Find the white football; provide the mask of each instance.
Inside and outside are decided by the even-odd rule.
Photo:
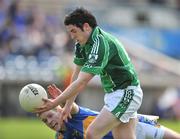
[[[20,92],[19,97],[19,101],[21,106],[25,111],[29,112],[33,112],[35,108],[42,106],[44,102],[43,103],[42,98],[48,98],[46,91],[42,86],[38,84],[32,83],[33,84],[28,84],[23,87]]]

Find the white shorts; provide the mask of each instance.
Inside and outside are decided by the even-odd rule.
[[[105,94],[104,99],[105,106],[103,107],[105,108],[118,118],[121,122],[125,123],[129,122],[129,119],[132,118],[136,118],[137,116],[137,111],[140,107],[142,102],[143,94],[142,90],[140,86],[129,86],[125,89],[119,89],[113,92]]]

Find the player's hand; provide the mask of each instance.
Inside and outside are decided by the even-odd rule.
[[[59,112],[61,113],[60,118],[60,123],[62,126],[63,122],[68,122],[68,118],[72,119],[70,118],[72,118],[70,111],[71,112],[72,107],[66,107],[66,106]]]
[[[72,118],[71,113],[71,111],[72,107],[65,107],[62,112],[63,118],[62,116],[63,120],[63,121],[68,122],[68,118],[72,119],[70,118]]]
[[[54,108],[56,105],[55,105],[53,100],[51,99],[47,99],[43,98],[42,101],[43,99],[44,103],[41,107],[35,108],[35,112],[34,110],[35,113],[39,113],[47,111]]]
[[[62,92],[59,88],[57,88],[55,84],[51,84],[53,85],[49,85],[47,88],[48,92],[52,99],[53,98],[54,99],[59,96]]]

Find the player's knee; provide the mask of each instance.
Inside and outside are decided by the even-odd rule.
[[[124,136],[123,135],[124,139],[127,139],[127,135],[128,136],[128,139],[132,139],[136,139],[136,133],[134,132],[132,132],[129,134],[124,135],[126,134],[123,134]]]
[[[92,139],[96,138],[96,134],[94,130],[93,129],[89,127],[86,132],[86,139]]]
[[[136,139],[136,136],[134,135],[125,135],[120,138],[122,139]]]
[[[119,131],[121,132],[113,132],[113,138],[116,139],[136,139],[136,135],[130,132],[129,133],[127,132],[123,132]]]
[[[89,128],[88,130],[87,128],[86,135],[86,139],[93,139],[94,137],[94,131]]]

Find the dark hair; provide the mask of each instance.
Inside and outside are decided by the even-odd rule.
[[[87,10],[81,7],[82,8],[78,8],[76,9],[65,17],[64,24],[67,25],[74,25],[82,29],[84,23],[87,23],[91,26],[89,27],[95,28],[97,25],[96,18]]]

